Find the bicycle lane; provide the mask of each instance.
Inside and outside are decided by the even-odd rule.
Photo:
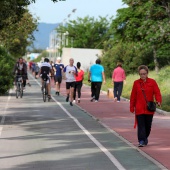
[[[83,85],[82,89],[82,93],[81,102],[75,104],[79,107],[83,109],[87,112],[107,128],[127,143],[132,147],[137,150],[148,159],[156,164],[161,167],[161,164],[170,170],[170,164],[169,160],[170,154],[170,143],[169,145],[170,137],[168,134],[170,130],[170,116],[166,116],[156,113],[154,117],[153,122],[151,134],[149,138],[149,142],[148,146],[142,148],[138,148],[137,135],[137,130],[133,128],[134,122],[134,115],[129,112],[129,101],[121,101],[120,103],[116,102],[113,102],[113,100],[108,98],[105,92],[101,92],[100,99],[99,103],[90,102],[90,94],[91,94],[89,86]],[[61,86],[61,91],[62,95],[66,96],[65,89],[65,83],[64,80]]]

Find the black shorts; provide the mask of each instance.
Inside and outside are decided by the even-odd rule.
[[[56,82],[61,83],[62,81],[62,76],[55,76],[54,78],[55,82],[56,84]]]
[[[75,82],[66,82],[66,89],[70,89],[70,87],[73,88],[75,88]]]

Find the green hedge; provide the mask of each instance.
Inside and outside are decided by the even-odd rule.
[[[9,91],[9,90],[13,85],[13,77],[12,73],[14,66],[14,61],[15,61],[13,57],[7,53],[7,51],[2,47],[0,47],[0,95],[3,95]]]

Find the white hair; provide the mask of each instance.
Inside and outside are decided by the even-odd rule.
[[[57,60],[61,60],[61,57],[57,57]]]

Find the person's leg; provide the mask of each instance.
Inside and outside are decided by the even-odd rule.
[[[66,82],[66,95],[67,93],[66,102],[70,101],[69,100],[70,92],[70,83],[68,82]]]
[[[58,82],[58,95],[60,95],[60,88],[62,80],[62,77],[59,77]]]
[[[78,82],[77,85],[78,97],[80,100],[81,96],[81,91],[82,85],[82,81]]]
[[[80,103],[81,93],[82,81],[78,81],[80,82],[77,82],[77,86],[78,98],[78,103]]]
[[[102,82],[96,82],[96,87],[95,96],[95,100],[98,101],[99,99],[100,93]]]
[[[114,82],[114,92],[113,90],[114,94],[114,98],[116,101],[118,96],[117,95],[118,87],[118,83],[116,82]]]
[[[95,82],[91,82],[91,97],[92,97],[91,101],[93,101],[95,98]]]
[[[48,95],[51,97],[51,81],[49,76],[47,82],[48,91]]]
[[[145,123],[146,121],[145,125],[146,133],[146,137],[145,142],[147,146],[148,143],[148,138],[150,134],[151,130],[152,123],[153,117],[153,115],[145,115]]]
[[[145,123],[145,115],[143,114],[139,115],[137,115],[136,118],[137,118],[138,130],[137,129],[138,136],[138,138],[139,144],[142,140],[144,142],[146,138],[146,134]]]
[[[23,86],[25,89],[26,83],[26,79],[23,79]]]
[[[56,87],[55,85],[56,91],[57,96],[58,95],[59,87],[58,77],[55,77],[55,81]]]
[[[120,97],[122,93],[123,87],[123,82],[118,82],[118,87],[117,100],[120,101]]]
[[[73,100],[77,99],[76,98],[76,94],[77,86],[77,82],[75,82],[75,86],[73,96]]]
[[[73,106],[72,101],[73,103],[73,97],[75,85],[75,82],[73,82],[69,85],[71,86],[70,91],[70,105]]]

